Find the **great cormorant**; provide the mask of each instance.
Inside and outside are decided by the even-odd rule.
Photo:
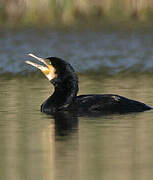
[[[41,70],[48,79],[54,86],[55,89],[53,94],[41,105],[41,111],[46,113],[53,114],[66,111],[68,112],[72,112],[79,116],[79,115],[98,114],[104,114],[121,113],[119,114],[134,112],[140,112],[152,109],[153,108],[141,102],[140,102],[126,98],[125,97],[113,94],[93,94],[81,95],[77,96],[78,90],[79,90],[78,85],[78,79],[76,74],[74,70],[70,64],[60,58],[55,57],[41,58],[36,56],[32,54],[28,54],[31,56],[41,62],[44,65],[37,64],[30,61],[25,62]]]

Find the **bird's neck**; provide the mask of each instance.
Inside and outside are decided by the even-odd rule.
[[[61,82],[63,83],[56,83],[54,84],[55,90],[53,94],[48,98],[46,102],[45,102],[43,107],[45,108],[45,106],[50,107],[50,109],[54,111],[66,109],[71,103],[73,103],[74,100],[77,95],[78,91],[78,80],[76,79],[67,79],[64,81]]]

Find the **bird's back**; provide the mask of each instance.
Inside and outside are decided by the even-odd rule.
[[[102,114],[113,113],[125,113],[136,112],[140,112],[151,109],[153,108],[149,106],[141,102],[140,102],[123,97],[118,95],[110,94],[90,94],[88,95],[81,95],[76,97],[74,102],[72,105],[73,109],[77,112],[81,114],[98,113]]]

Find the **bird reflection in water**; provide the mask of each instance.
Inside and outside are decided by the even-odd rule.
[[[55,133],[57,137],[60,136],[66,136],[72,134],[72,133],[77,131],[78,127],[78,117],[71,113],[65,112],[58,112],[60,113],[56,113],[53,117],[55,121]]]

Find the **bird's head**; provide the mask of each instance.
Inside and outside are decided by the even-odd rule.
[[[65,80],[63,79],[69,78],[69,77],[77,80],[77,77],[74,71],[74,70],[71,65],[67,62],[59,58],[55,57],[42,58],[38,57],[33,54],[27,54],[30,56],[34,58],[43,64],[43,65],[32,62],[28,60],[29,61],[25,61],[26,63],[31,65],[37,68],[42,71],[44,75],[48,78],[49,81],[53,83],[55,81],[59,82]]]

